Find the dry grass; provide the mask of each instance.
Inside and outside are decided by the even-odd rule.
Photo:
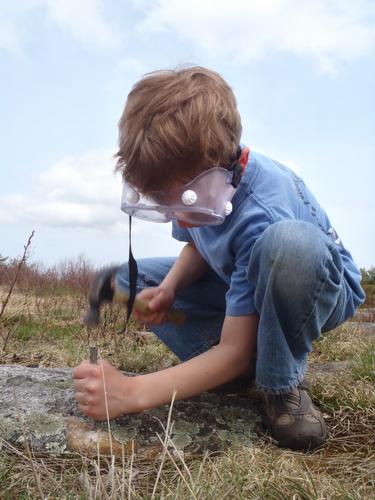
[[[50,456],[33,457],[33,464],[39,479],[45,498],[128,498],[151,498],[159,471],[160,477],[154,498],[182,499],[195,498],[203,499],[220,498],[240,499],[245,498],[275,498],[318,499],[333,498],[360,499],[373,498],[374,488],[374,454],[369,445],[356,446],[354,441],[343,443],[332,437],[325,449],[309,455],[276,448],[265,440],[253,448],[232,448],[218,456],[208,456],[188,461],[171,453],[167,455],[162,468],[160,460],[152,463],[138,460],[136,456],[117,461],[112,464],[110,459],[103,457],[99,461],[77,456],[55,458]],[[0,460],[0,487],[4,498],[37,498],[39,494],[31,462],[26,455],[19,456],[12,450],[4,450]]]
[[[372,344],[371,338],[368,337],[358,326],[353,326],[349,321],[335,330],[323,335],[319,341],[315,344],[313,353],[309,356],[311,361],[318,360],[321,362],[328,361],[341,361],[350,360],[368,350],[368,346]]]
[[[88,356],[89,345],[95,344],[99,346],[102,357],[108,359],[119,368],[126,371],[153,371],[178,361],[151,333],[145,331],[143,326],[130,322],[128,334],[120,333],[125,322],[125,311],[118,307],[104,307],[100,327],[89,331],[80,323],[87,306],[85,294],[74,296],[68,288],[65,295],[58,295],[31,293],[26,294],[17,290],[11,297],[0,323],[0,335],[11,333],[5,349],[1,349],[1,337],[0,341],[0,363],[17,363],[47,367],[60,366],[75,366]]]
[[[0,498],[9,499],[43,498],[120,499],[124,498],[141,499],[159,498],[168,499],[322,499],[369,499],[375,497],[375,446],[374,341],[349,323],[323,337],[316,345],[312,360],[316,364],[338,361],[346,363],[344,372],[328,371],[313,379],[313,396],[324,412],[332,434],[322,450],[307,454],[278,449],[263,435],[252,449],[236,445],[220,454],[186,459],[174,450],[167,431],[160,439],[165,440],[165,459],[146,462],[135,455],[114,461],[109,456],[94,460],[77,455],[60,457],[31,455],[14,449],[4,442],[0,443]],[[140,324],[132,323],[127,336],[117,334],[124,322],[123,310],[106,308],[101,327],[88,336],[88,332],[79,324],[86,304],[84,281],[79,273],[83,269],[86,277],[92,275],[92,270],[81,263],[74,272],[56,274],[46,271],[43,279],[30,278],[32,273],[27,269],[27,279],[23,277],[11,297],[0,323],[0,334],[9,336],[5,351],[0,349],[0,363],[19,363],[30,366],[75,366],[88,355],[88,347],[93,340],[99,345],[102,356],[120,368],[129,371],[152,371],[177,361],[152,335],[145,335]],[[3,284],[0,298],[5,296],[7,289]]]

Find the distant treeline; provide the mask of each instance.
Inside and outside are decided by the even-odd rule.
[[[16,288],[23,292],[30,290],[38,294],[53,293],[57,294],[66,292],[75,293],[87,293],[90,282],[98,268],[94,266],[82,257],[77,259],[63,262],[57,265],[47,267],[39,263],[31,263],[25,262],[18,276]],[[12,282],[17,271],[19,260],[3,257],[0,253],[0,287],[8,287]],[[362,280],[362,285],[367,295],[366,306],[375,307],[375,267],[373,266],[368,269],[361,268]]]
[[[62,262],[57,265],[47,267],[39,263],[33,263],[25,262],[22,266],[17,277],[16,290],[23,292],[31,291],[39,295],[69,293],[87,293],[90,281],[97,270],[94,266],[81,257],[74,260]],[[17,273],[20,261],[17,259],[10,259],[0,255],[0,285],[3,289],[12,284]]]

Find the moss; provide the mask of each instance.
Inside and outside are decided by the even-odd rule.
[[[24,443],[26,437],[35,451],[48,451],[59,454],[66,450],[66,432],[64,418],[60,417],[35,413],[33,413],[27,416],[23,416],[21,423],[14,418],[8,418],[0,417],[0,436],[5,440],[17,445]]]
[[[0,415],[0,435],[4,440],[12,442],[19,431],[19,425],[13,418],[1,417]]]
[[[202,428],[198,423],[194,422],[190,422],[180,418],[174,421],[171,433],[171,438],[173,442],[177,449],[183,450],[187,447],[192,444],[196,436]]]
[[[186,434],[191,435],[195,435],[199,433],[200,427],[197,423],[193,422],[189,422],[185,420],[181,419],[179,419],[174,422],[172,430],[172,434],[175,435],[179,434],[184,435]]]
[[[188,446],[193,442],[193,438],[189,434],[185,433],[180,433],[172,436],[172,440],[177,449],[182,450]]]
[[[64,418],[59,416],[37,413],[36,412],[30,414],[25,420],[25,425],[29,431],[38,438],[41,438],[53,435],[60,434],[65,431],[65,427]]]
[[[111,423],[111,432],[114,438],[120,443],[125,444],[132,440],[136,438],[139,433],[140,428],[142,421],[139,419],[133,418],[128,425],[124,424],[119,425],[115,423]],[[107,424],[102,424],[103,430],[107,430]]]
[[[64,389],[68,389],[72,387],[72,379],[65,379],[67,380],[63,380],[55,382],[53,385],[58,388],[63,390]]]

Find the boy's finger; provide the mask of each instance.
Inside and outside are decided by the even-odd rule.
[[[158,311],[163,305],[164,299],[165,297],[163,292],[162,291],[157,294],[157,295],[150,299],[148,306],[152,311]]]
[[[150,313],[143,311],[138,310],[140,309],[133,309],[133,314],[136,319],[141,321],[145,321],[145,319],[149,318],[152,313],[150,311]]]
[[[137,294],[136,299],[145,300],[151,300],[155,295],[156,292],[157,294],[156,288],[147,288],[145,289],[144,289],[140,292]]]
[[[151,299],[148,304],[148,308],[152,311],[157,311],[159,309],[160,305],[160,299],[158,297],[154,297],[156,298]]]
[[[83,379],[92,376],[97,376],[99,372],[97,365],[94,365],[88,361],[84,361],[84,362],[73,370],[73,378],[76,379]]]
[[[73,386],[74,390],[79,392],[83,392],[83,391],[85,387],[86,383],[84,380],[84,379],[79,378],[75,378],[73,382]]]
[[[91,416],[90,409],[91,411],[91,407],[88,405],[79,404],[78,407],[81,412],[85,415],[87,416]]]

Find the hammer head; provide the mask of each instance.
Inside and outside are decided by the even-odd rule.
[[[112,284],[112,280],[120,266],[111,266],[103,269],[96,274],[90,286],[88,297],[89,305],[88,311],[83,319],[83,324],[89,327],[94,327],[99,324],[100,314],[100,308],[103,303],[112,302],[114,291]]]

